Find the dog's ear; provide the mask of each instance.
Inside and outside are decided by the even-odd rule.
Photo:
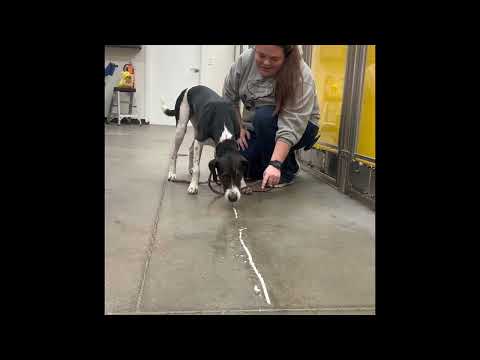
[[[216,159],[214,159],[210,161],[208,165],[211,173],[212,173],[213,178],[216,183],[218,182],[217,179],[216,166],[217,162]]]
[[[243,173],[244,176],[247,176],[248,172],[248,161],[245,157],[241,156],[240,157],[241,161],[240,159],[241,166]]]

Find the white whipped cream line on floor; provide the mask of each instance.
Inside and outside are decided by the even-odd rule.
[[[262,286],[264,295],[266,300],[269,305],[271,305],[270,299],[263,278],[257,269],[253,261],[253,259],[250,252],[246,246],[242,238],[242,232],[248,228],[242,227],[240,228],[239,229],[239,239],[248,256],[249,262],[251,266],[255,272]],[[233,207],[236,219],[238,219],[238,215],[237,210]]]

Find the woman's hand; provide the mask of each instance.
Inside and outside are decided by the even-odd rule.
[[[262,186],[262,190],[264,189],[266,185],[270,187],[272,187],[280,182],[281,171],[270,164],[265,170],[263,176]]]
[[[240,136],[237,142],[241,149],[244,150],[248,148],[247,138],[249,140],[250,138],[250,134],[248,130],[247,129],[241,128],[240,131]]]

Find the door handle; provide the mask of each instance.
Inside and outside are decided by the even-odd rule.
[[[190,66],[190,70],[195,73],[201,72],[200,71],[200,69],[199,68],[191,67]]]

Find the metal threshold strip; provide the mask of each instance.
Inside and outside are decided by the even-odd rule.
[[[261,314],[288,315],[296,314],[309,315],[321,315],[336,314],[334,315],[349,314],[375,315],[375,306],[369,306],[337,307],[333,306],[333,307],[307,308],[299,309],[292,308],[284,309],[242,309],[220,310],[196,310],[174,311],[144,312],[116,313],[108,313],[105,315],[257,315]]]

